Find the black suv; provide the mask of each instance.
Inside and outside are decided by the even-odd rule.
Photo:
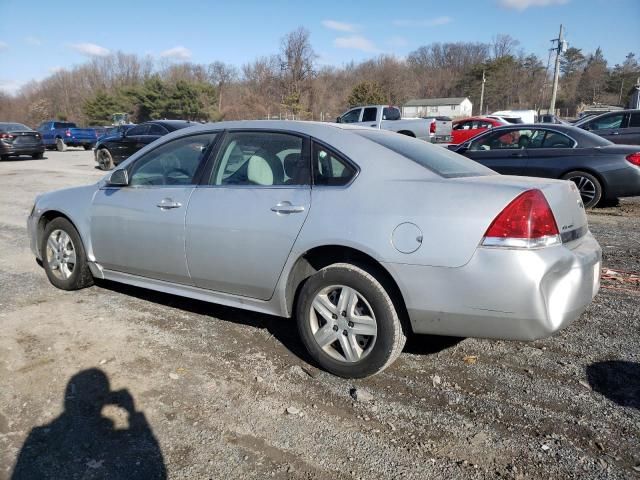
[[[621,110],[610,112],[595,116],[589,117],[574,124],[576,126],[589,131],[609,140],[614,143],[619,144],[640,145],[640,110]]]
[[[173,131],[194,125],[192,122],[183,120],[159,120],[142,123],[120,131],[113,134],[104,136],[98,139],[95,148],[95,159],[101,169],[108,170],[117,165],[147,145],[161,137]]]

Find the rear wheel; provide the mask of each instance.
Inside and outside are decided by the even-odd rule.
[[[7,161],[9,158],[9,156],[7,155],[1,155],[0,157],[0,161]]]
[[[75,290],[89,286],[93,284],[93,278],[89,269],[83,244],[77,231],[67,218],[58,217],[47,224],[42,238],[41,251],[43,263],[47,276],[52,284],[58,288],[65,290]]]
[[[66,151],[67,150],[67,146],[66,144],[61,138],[57,138],[56,141],[56,147],[57,151],[62,152]]]
[[[40,152],[31,155],[32,159],[42,159],[44,155],[42,152]]]
[[[578,188],[585,208],[594,208],[600,201],[603,194],[603,190],[601,184],[597,178],[590,173],[579,171],[572,171],[563,176],[563,179],[573,181]]]
[[[100,169],[105,170],[109,170],[115,167],[114,165],[112,157],[108,149],[102,148],[97,151],[97,158],[98,164]]]
[[[342,263],[327,266],[309,278],[302,287],[296,309],[298,329],[302,340],[311,356],[321,367],[338,376],[349,378],[361,378],[379,373],[387,367],[399,356],[406,341],[406,337],[392,299],[379,281],[365,270],[352,264]]]

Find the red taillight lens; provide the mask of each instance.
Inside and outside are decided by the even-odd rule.
[[[14,138],[13,135],[12,135],[8,133],[2,133],[1,135],[0,133],[0,138],[7,139],[12,139]]]
[[[640,152],[637,152],[626,156],[626,160],[632,164],[640,167]]]
[[[535,189],[526,191],[514,199],[494,220],[486,231],[483,245],[490,246],[522,247],[529,248],[552,245],[560,242],[559,231],[552,211],[546,199],[540,190]]]
[[[430,132],[431,134],[435,134],[436,132],[436,122],[434,121],[432,121],[430,125]]]
[[[65,132],[65,136],[69,137],[71,136],[71,132],[70,130],[66,130]]]

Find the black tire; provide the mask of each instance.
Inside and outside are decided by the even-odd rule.
[[[0,157],[0,161],[7,161],[9,159],[9,155],[1,155]]]
[[[66,151],[67,150],[67,146],[63,139],[61,138],[57,138],[56,141],[56,147],[57,151],[62,152]]]
[[[41,241],[41,248],[40,250],[45,271],[50,282],[56,287],[63,290],[75,290],[87,287],[93,285],[93,278],[89,268],[85,250],[80,237],[77,231],[70,221],[62,217],[58,217],[49,222],[46,226]],[[50,236],[57,231],[62,231],[68,235],[72,243],[75,254],[75,263],[68,278],[61,278],[55,273],[50,261],[47,245]]]
[[[42,152],[40,152],[31,155],[32,159],[36,160],[39,159],[43,159],[44,155]]]
[[[307,279],[301,289],[296,307],[296,318],[300,336],[311,357],[323,368],[329,372],[338,376],[348,378],[361,378],[377,374],[389,366],[400,354],[406,342],[406,337],[397,311],[389,294],[378,280],[366,270],[348,263],[339,263],[325,267]],[[312,328],[312,304],[317,295],[325,289],[335,285],[346,286],[358,292],[368,303],[375,321],[377,330],[374,342],[364,352],[369,352],[358,360],[349,362],[335,358],[322,348],[315,339]],[[340,342],[336,340],[327,347],[333,350]],[[332,330],[341,333],[337,324]],[[338,322],[337,316],[332,317]]]
[[[91,145],[83,145],[84,150],[86,150],[87,151],[92,149],[94,147]]]
[[[574,182],[578,188],[580,192],[585,209],[593,208],[599,203],[603,196],[603,189],[601,183],[596,177],[589,173],[581,171],[573,171],[564,175],[562,178],[566,180],[570,180]]]
[[[110,170],[114,168],[114,164],[112,156],[107,148],[100,148],[96,153],[98,164],[100,169],[105,170]]]

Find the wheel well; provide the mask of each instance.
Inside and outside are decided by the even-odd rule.
[[[605,181],[601,175],[595,171],[588,168],[579,168],[577,169],[570,169],[562,173],[559,178],[562,179],[566,175],[571,172],[582,172],[587,173],[594,176],[598,180],[601,185],[602,189],[602,199],[607,198],[607,193],[608,187]]]
[[[308,278],[323,268],[336,263],[350,263],[363,268],[375,277],[382,285],[390,296],[394,304],[405,329],[410,329],[406,307],[400,289],[391,275],[379,262],[369,255],[357,249],[338,245],[328,245],[311,249],[299,257],[288,276],[286,290],[286,299],[288,312],[293,315],[301,288]]]
[[[77,229],[73,221],[69,217],[62,213],[54,210],[50,210],[42,214],[39,220],[37,230],[37,243],[36,247],[39,251],[42,236],[47,225],[49,223],[56,218],[62,217],[69,221],[73,226]]]
[[[413,132],[405,130],[400,130],[402,131],[398,131],[397,133],[409,136],[415,138],[415,134]]]

